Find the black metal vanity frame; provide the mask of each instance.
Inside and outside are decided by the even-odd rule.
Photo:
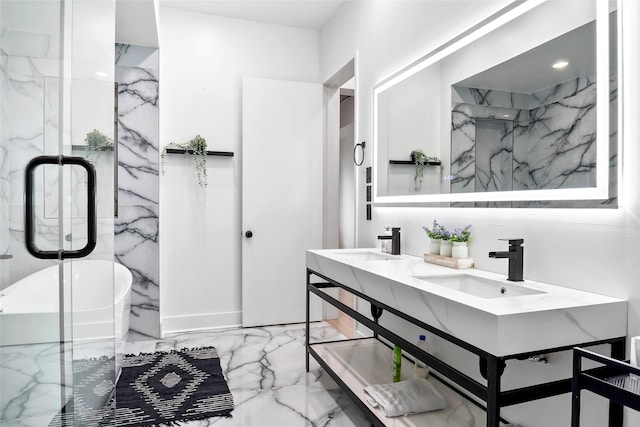
[[[486,410],[487,418],[487,427],[499,427],[500,421],[506,421],[500,417],[500,408],[572,392],[572,379],[570,378],[505,391],[501,391],[501,376],[506,366],[505,361],[513,359],[525,359],[531,356],[571,350],[577,345],[586,347],[603,344],[611,344],[611,358],[621,360],[625,354],[626,337],[620,337],[540,350],[524,353],[505,356],[495,356],[439,329],[423,322],[308,268],[306,276],[306,370],[309,371],[309,355],[313,356],[323,368],[349,396],[374,426],[384,426],[377,417],[346,385],[314,349],[310,339],[309,329],[310,315],[310,293],[314,294],[373,331],[375,338],[382,337],[390,343],[398,345],[406,352],[424,362],[437,373],[429,374],[449,385],[459,394]],[[486,386],[380,325],[378,321],[384,310],[409,322],[474,354],[479,356],[480,368],[488,382]],[[349,307],[322,290],[337,287],[369,302],[372,307],[372,319]],[[623,415],[623,406],[615,402],[610,402],[609,411],[609,427],[622,427]],[[468,398],[464,391],[486,403],[486,407],[481,405],[473,398]],[[312,275],[324,281],[320,283],[311,283]]]
[[[634,389],[630,390],[625,387],[625,382],[631,380],[632,374],[640,378],[640,368],[632,365],[627,361],[623,361],[604,356],[585,349],[576,347],[573,352],[572,410],[571,427],[579,427],[580,423],[581,390],[587,390],[604,397],[617,404],[640,411],[640,394]],[[593,361],[603,366],[583,371],[582,366],[583,359]],[[617,383],[611,378],[620,378],[623,383]]]

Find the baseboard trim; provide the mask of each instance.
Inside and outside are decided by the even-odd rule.
[[[209,313],[189,315],[161,317],[161,333],[162,337],[169,334],[184,332],[190,332],[202,330],[220,329],[237,327],[241,327],[241,311],[233,312]]]

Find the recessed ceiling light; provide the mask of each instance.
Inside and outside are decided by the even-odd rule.
[[[504,114],[503,117],[506,118],[510,117],[510,115],[508,114]]]
[[[552,64],[552,67],[555,69],[562,69],[566,68],[569,64],[569,62],[564,60],[560,60]]]
[[[98,71],[94,73],[96,74],[95,75],[99,76],[100,77],[107,77],[109,73]]]

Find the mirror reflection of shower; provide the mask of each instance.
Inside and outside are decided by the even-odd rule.
[[[476,119],[475,152],[475,191],[513,191],[513,137],[514,125],[513,121],[496,119]]]

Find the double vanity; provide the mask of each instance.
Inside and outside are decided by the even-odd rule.
[[[620,108],[617,65],[618,43],[620,14],[616,2],[596,1],[569,2],[565,1],[508,1],[502,9],[373,86],[373,144],[371,164],[367,169],[368,214],[372,206],[411,206],[447,208],[616,208],[619,177],[618,117]],[[567,355],[554,355],[545,379],[533,376],[535,368],[517,360],[546,360],[543,355],[599,345],[615,359],[624,359],[627,330],[627,301],[523,279],[521,239],[512,239],[508,252],[490,252],[489,258],[510,258],[509,272],[503,275],[474,270],[456,270],[423,262],[423,258],[388,254],[373,249],[307,250],[307,324],[310,298],[320,298],[355,320],[358,332],[371,331],[373,336],[326,343],[307,343],[307,369],[310,355],[334,378],[374,425],[409,426],[497,426],[508,423],[500,416],[501,408],[571,392],[570,366],[560,365]],[[450,404],[446,409],[406,417],[386,418],[368,404],[361,390],[368,385],[390,383],[394,344],[432,368],[430,379]],[[609,427],[622,426],[622,406],[610,403]],[[427,333],[434,343],[430,354],[415,345],[417,334]],[[335,296],[335,287],[356,296],[356,308],[348,306]],[[399,234],[377,238],[392,241],[392,253],[400,253]],[[521,376],[535,383],[522,386]],[[576,380],[577,396],[583,384]],[[546,425],[563,425],[554,419]],[[438,162],[415,161],[424,157]],[[407,379],[412,370],[403,369]]]
[[[429,420],[444,416],[449,420],[459,415],[453,406],[468,405],[474,423],[460,419],[459,424],[495,427],[507,422],[500,417],[499,408],[569,392],[571,388],[570,378],[505,391],[501,390],[501,376],[507,361],[600,344],[610,344],[612,358],[624,359],[627,325],[627,304],[624,300],[534,281],[513,282],[506,280],[506,276],[478,270],[457,270],[425,263],[422,258],[405,255],[389,255],[374,249],[307,250],[307,310],[312,293],[336,307],[373,332],[373,336],[330,343],[307,343],[307,367],[311,354],[356,403],[374,425],[428,425]],[[390,382],[392,344],[399,345],[405,352],[422,360],[437,372],[429,377],[452,407],[436,412],[396,418],[386,418],[368,404],[362,394],[362,388],[369,384]],[[408,340],[381,324],[382,313],[390,313],[477,356],[480,372],[486,381],[479,381],[432,354],[427,353]],[[358,310],[347,306],[334,297],[328,289],[338,287],[360,297]],[[621,414],[621,407],[612,403],[611,411]],[[411,370],[404,369],[405,378],[411,377]]]

